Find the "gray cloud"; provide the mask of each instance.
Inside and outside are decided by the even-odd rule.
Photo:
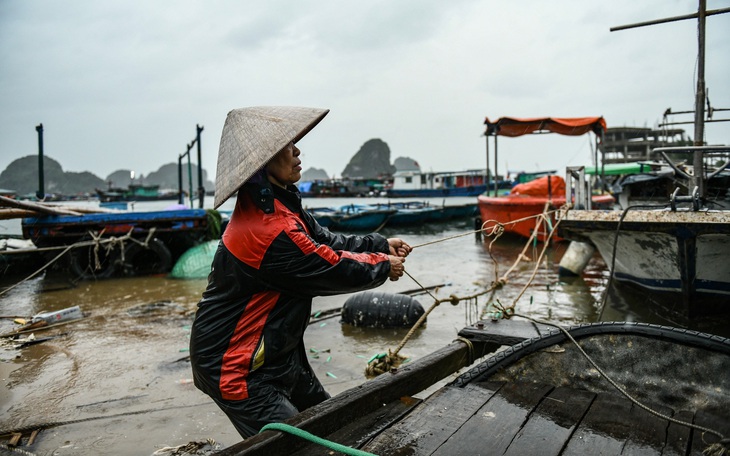
[[[484,167],[482,127],[484,116],[605,116],[609,126],[655,126],[665,108],[692,109],[695,83],[696,23],[688,21],[611,33],[612,26],[689,13],[697,9],[695,0],[616,1],[611,4],[575,0],[503,2],[489,1],[294,1],[244,2],[228,0],[205,2],[79,1],[71,2],[3,0],[0,11],[0,169],[18,157],[37,153],[35,125],[44,122],[47,153],[70,171],[90,171],[103,176],[121,167],[145,174],[177,159],[194,136],[196,123],[205,126],[203,167],[214,175],[219,136],[227,111],[236,107],[267,104],[322,106],[333,110],[326,120],[302,141],[306,166],[325,168],[330,175],[339,174],[355,151],[368,139],[379,137],[389,144],[394,156],[410,156],[430,170],[453,170]],[[504,140],[500,145],[505,163],[512,169],[557,168],[588,161],[590,152],[576,153],[586,142],[578,138]],[[708,17],[706,78],[715,107],[730,107],[730,87],[724,84],[730,65],[725,57],[730,36],[730,15]],[[730,123],[707,125],[707,140],[713,143],[728,143]]]

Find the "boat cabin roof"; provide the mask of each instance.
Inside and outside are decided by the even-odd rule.
[[[528,134],[541,133],[556,133],[564,135],[577,136],[592,132],[599,136],[607,130],[607,125],[605,119],[601,117],[556,118],[552,117],[529,118],[502,117],[493,122],[486,117],[484,123],[486,125],[485,136],[502,136],[515,137]]]

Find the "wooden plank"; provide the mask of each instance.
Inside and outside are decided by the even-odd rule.
[[[388,403],[399,399],[404,396],[412,396],[467,365],[468,351],[467,345],[462,342],[455,342],[420,359],[402,366],[392,373],[387,373],[356,387],[350,389],[322,403],[303,411],[285,422],[319,436],[332,434],[338,429],[356,420],[362,415],[382,407],[382,403]],[[255,455],[270,456],[274,454],[288,454],[303,447],[304,443],[298,438],[280,432],[266,431],[222,450],[218,455]],[[500,346],[477,343],[473,344],[477,354],[496,350]]]
[[[666,444],[666,440],[669,421],[653,414],[632,403],[630,414],[624,418],[630,426],[630,432],[621,454],[634,455],[661,455]],[[670,408],[656,404],[644,404],[650,408],[666,416],[672,416],[674,412]]]
[[[467,385],[463,388],[447,386],[437,391],[419,406],[412,411],[409,416],[375,438],[372,442],[365,446],[363,450],[376,454],[387,455],[408,450],[416,454],[430,454],[440,446],[468,419],[476,413],[479,408],[492,397],[501,384],[493,384],[486,387]]]
[[[548,333],[556,328],[545,325],[536,324],[528,321],[514,319],[504,320],[495,321],[487,320],[482,320],[459,331],[458,335],[473,341],[480,341],[490,343],[498,343],[502,345],[515,345],[529,339],[543,335]]]
[[[665,445],[662,452],[662,456],[683,456],[689,454],[689,450],[691,431],[689,427],[680,425],[672,422],[668,425],[667,433],[667,437]],[[673,416],[673,418],[685,422],[692,423],[694,413],[687,411],[680,411]]]
[[[390,403],[362,417],[358,420],[323,438],[330,441],[355,448],[359,448],[385,429],[400,419],[419,404],[421,400],[409,397],[405,397]],[[294,456],[323,456],[332,454],[332,450],[321,445],[310,444],[301,450],[291,454]]]
[[[31,446],[33,445],[38,434],[40,430],[41,429],[36,429],[32,431],[32,432],[27,443],[27,446]]]
[[[22,438],[22,433],[13,433],[11,439],[7,442],[8,447],[14,447],[18,446]]]
[[[728,438],[730,435],[730,421],[729,416],[730,412],[726,410],[720,411],[704,410],[698,410],[695,414],[694,424],[716,431]],[[718,437],[695,429],[692,430],[691,454],[696,455],[702,455],[704,450],[714,443],[718,442]]]
[[[505,452],[505,456],[517,456],[538,454],[543,455],[558,455],[575,430],[595,398],[595,394],[587,391],[564,388],[557,388],[547,395],[534,412],[530,416],[527,422],[517,434]]]
[[[503,454],[506,450],[527,419],[543,398],[553,389],[551,386],[527,383],[523,384],[507,383],[469,419],[441,446],[432,454],[436,456],[444,456],[478,454]]]
[[[632,404],[628,399],[614,394],[599,393],[562,453],[565,456],[606,455],[616,455],[621,454],[625,438],[630,432],[629,425],[621,419],[630,413]]]

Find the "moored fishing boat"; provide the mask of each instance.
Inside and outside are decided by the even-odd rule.
[[[219,236],[220,219],[214,212],[201,209],[138,212],[112,212],[76,215],[54,215],[39,217],[27,217],[22,220],[22,230],[24,238],[31,240],[36,246],[52,248],[65,247],[69,249],[66,259],[68,271],[77,279],[107,278],[117,275],[149,275],[169,272],[175,261],[190,247]]]
[[[428,222],[439,221],[446,218],[440,207],[432,206],[426,203],[416,201],[414,202],[400,202],[378,203],[373,205],[380,208],[395,209],[396,211],[387,221],[387,226],[392,227],[415,226]]]
[[[674,321],[682,322],[720,314],[730,314],[730,271],[727,266],[727,256],[730,252],[730,212],[726,209],[728,196],[727,179],[721,179],[719,186],[710,191],[710,181],[723,173],[730,163],[730,146],[705,146],[705,121],[721,122],[729,119],[711,119],[713,110],[706,95],[704,75],[705,57],[705,24],[706,6],[704,1],[700,1],[697,13],[680,19],[698,19],[697,88],[694,101],[695,110],[686,112],[694,115],[694,146],[662,147],[654,149],[674,171],[677,185],[664,207],[628,206],[620,213],[603,213],[571,211],[561,223],[561,230],[565,236],[595,245],[609,266],[612,278],[639,291],[646,300],[653,304],[657,312]],[[682,170],[670,156],[675,154],[692,163],[690,171]],[[659,22],[653,21],[635,25],[642,26]],[[708,116],[705,120],[705,105],[708,105]],[[669,108],[665,113],[665,117],[673,112]]]
[[[482,222],[492,221],[502,224],[507,232],[511,232],[524,237],[530,237],[538,225],[537,240],[543,241],[547,240],[551,228],[556,223],[555,210],[567,203],[565,181],[561,176],[544,176],[529,182],[515,186],[508,195],[500,196],[479,195],[477,199]],[[527,134],[552,133],[573,136],[593,133],[596,139],[597,147],[606,128],[606,121],[601,117],[569,118],[530,118],[522,119],[503,117],[493,122],[485,118],[487,145],[490,136],[494,138],[495,150],[495,175],[497,159],[497,136],[517,137]],[[614,199],[610,194],[592,196],[592,204],[597,208],[608,208],[614,204]],[[550,213],[548,223],[536,224],[534,217],[546,212]]]
[[[351,204],[338,207],[316,207],[307,209],[315,218],[319,224],[330,229],[348,231],[370,231],[385,227],[409,227],[420,226],[426,223],[437,223],[462,218],[471,218],[476,212],[476,204],[471,203],[454,205],[436,205],[426,202],[419,201],[397,202],[390,201],[386,203],[362,204]]]
[[[726,260],[730,254],[730,211],[711,209],[716,206],[713,201],[699,194],[704,182],[697,186],[694,174],[684,188],[694,187],[693,194],[679,196],[679,186],[665,204],[649,206],[630,206],[622,211],[594,211],[572,210],[561,220],[559,229],[562,236],[575,241],[588,242],[596,247],[611,271],[612,278],[644,294],[649,301],[657,304],[657,309],[669,318],[683,320],[719,314],[730,314],[730,264]],[[730,146],[688,146],[656,149],[660,152],[712,154],[714,163],[720,153],[725,155],[725,164],[730,158]],[[701,181],[707,172],[696,173]]]
[[[397,212],[397,209],[391,208],[382,208],[370,205],[361,205],[353,203],[336,208],[317,208],[307,209],[315,218],[319,224],[332,230],[353,231],[374,231],[384,226],[390,217]]]

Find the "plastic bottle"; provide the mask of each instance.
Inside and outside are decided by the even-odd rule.
[[[73,307],[51,312],[43,312],[38,314],[32,318],[32,323],[35,323],[44,320],[50,325],[61,322],[83,318],[83,314],[79,306],[73,306]]]

